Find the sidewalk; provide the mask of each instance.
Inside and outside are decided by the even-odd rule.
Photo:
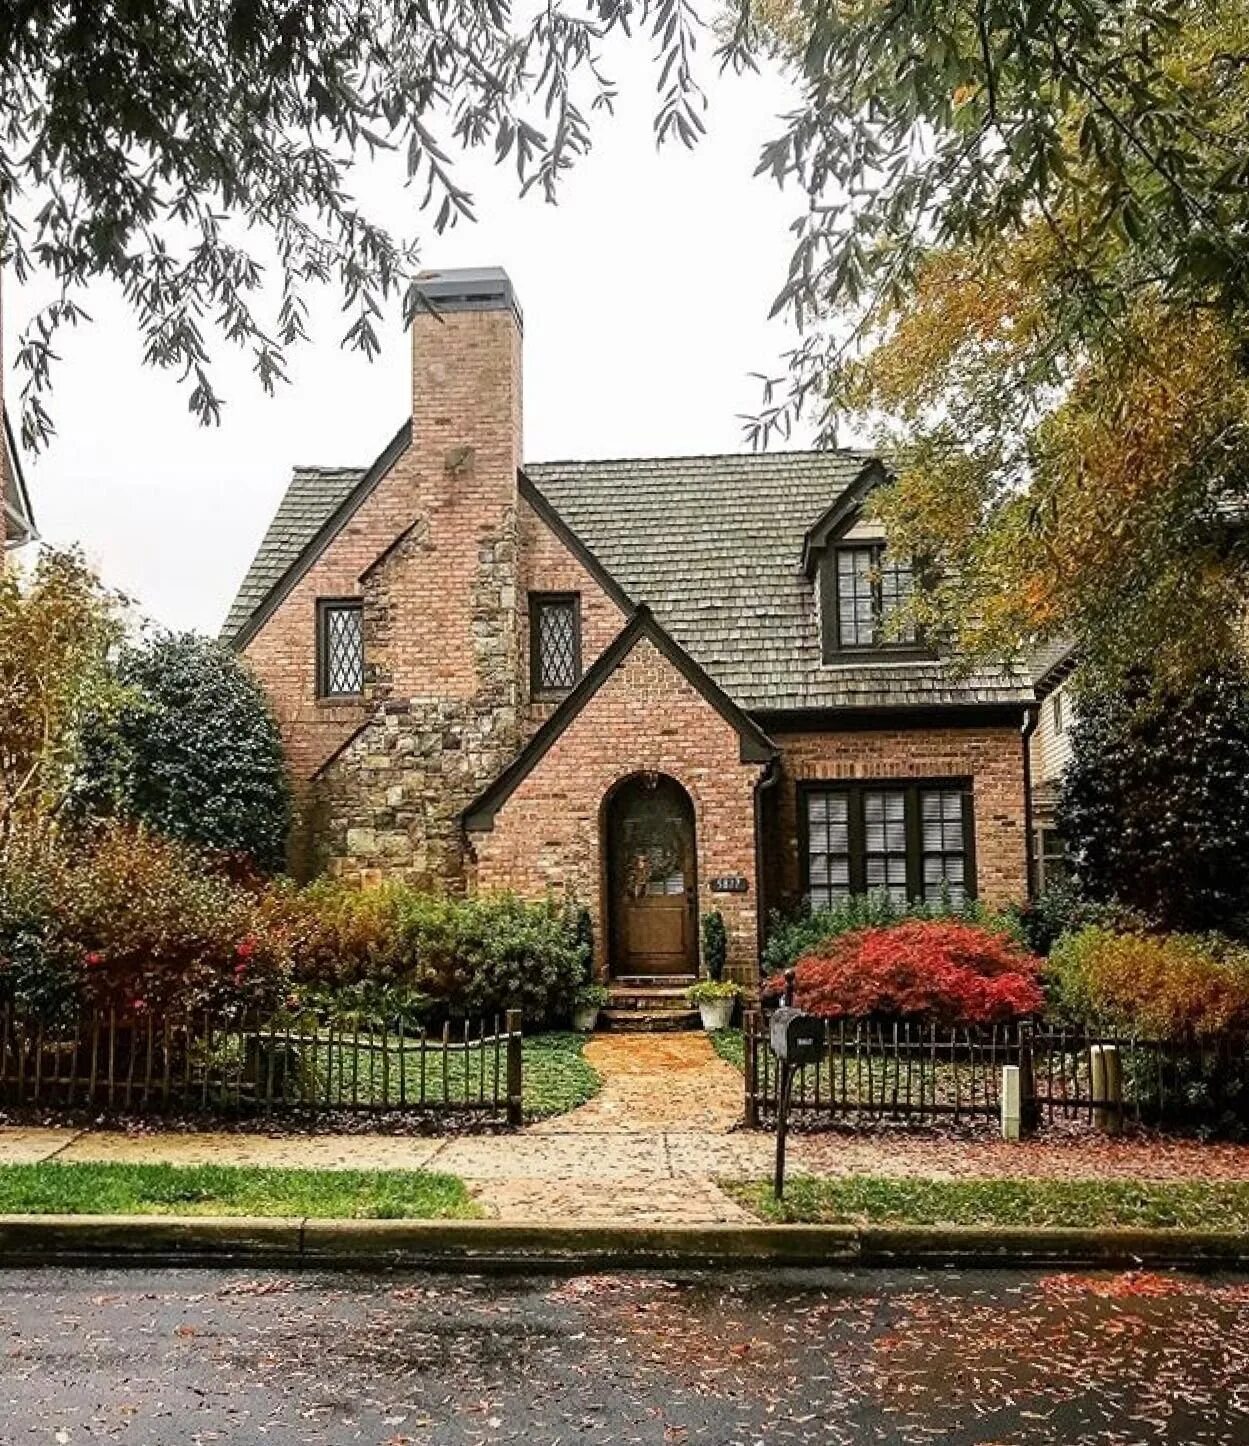
[[[0,1164],[43,1161],[253,1165],[301,1168],[436,1169],[462,1177],[490,1216],[508,1222],[674,1226],[748,1223],[753,1218],[716,1188],[718,1177],[767,1177],[772,1169],[773,1141],[768,1133],[739,1131],[741,1079],[700,1034],[596,1036],[587,1046],[587,1057],[605,1080],[599,1096],[579,1109],[511,1135],[408,1138],[382,1135],[274,1136],[217,1132],[134,1134],[104,1131],[32,1128],[0,1129]],[[968,1140],[884,1132],[790,1137],[790,1172],[837,1176],[857,1174],[922,1177],[1028,1177],[1059,1179],[1249,1180],[1249,1146],[1085,1137],[1010,1145],[991,1139]]]

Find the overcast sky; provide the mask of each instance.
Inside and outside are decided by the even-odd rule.
[[[653,103],[645,66],[619,60],[613,69],[623,91],[615,117],[598,117],[595,150],[566,183],[559,206],[516,197],[513,176],[474,156],[464,164],[480,219],[426,243],[424,261],[435,268],[501,264],[516,284],[525,317],[525,453],[529,460],[741,450],[742,414],[756,410],[760,392],[750,373],[774,369],[793,335],[766,314],[785,277],[796,196],[752,175],[761,144],[778,133],[792,96],[779,73],[712,79],[707,138],[692,154],[673,144],[656,153],[651,126]],[[139,337],[123,305],[103,287],[87,298],[95,324],[63,339],[53,407],[59,434],[52,447],[25,467],[41,532],[51,544],[80,543],[108,582],[133,595],[147,613],[166,626],[216,631],[296,463],[368,464],[408,411],[409,341],[395,316],[382,357],[371,364],[339,347],[343,324],[332,295],[314,315],[313,340],[293,354],[291,384],[267,399],[253,380],[245,357],[219,344],[213,380],[228,402],[222,427],[203,430],[187,412],[187,393],[172,376],[142,367]],[[405,233],[414,230],[415,197],[376,168],[359,178],[376,218]],[[9,277],[6,288],[6,359],[11,384],[15,335],[40,295],[19,292]]]

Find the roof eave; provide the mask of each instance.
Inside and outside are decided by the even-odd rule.
[[[631,618],[507,768],[462,812],[461,821],[467,833],[489,832],[493,827],[496,815],[514,791],[540,761],[642,638],[649,639],[738,733],[739,758],[742,763],[768,763],[776,757],[778,750],[756,722],[726,695],[693,658],[663,629],[645,603],[637,607]]]

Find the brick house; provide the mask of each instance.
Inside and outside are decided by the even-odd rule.
[[[231,609],[223,634],[250,662],[273,699],[303,804],[296,865],[368,883],[392,874],[425,886],[575,895],[593,911],[598,969],[605,976],[684,976],[698,971],[698,915],[719,908],[729,929],[731,972],[753,979],[766,910],[881,887],[904,896],[974,893],[998,902],[1025,895],[1029,883],[1028,731],[1036,701],[1030,678],[1004,670],[960,670],[890,623],[911,585],[910,560],[892,555],[862,506],[883,470],[870,455],[855,451],[528,463],[522,449],[522,318],[510,281],[501,270],[430,273],[424,283],[430,306],[413,324],[413,413],[368,469],[298,468]]]

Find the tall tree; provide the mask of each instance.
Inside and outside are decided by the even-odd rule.
[[[896,461],[898,481],[881,505],[899,539],[944,561],[924,621],[982,652],[1023,652],[1039,638],[1069,631],[1083,641],[1091,667],[1113,673],[1150,654],[1159,677],[1198,669],[1237,647],[1247,561],[1233,526],[1249,497],[1249,150],[1242,141],[1249,108],[1249,5],[1243,0],[867,0],[836,6],[759,0],[763,30],[801,73],[804,101],[763,166],[807,191],[789,280],[779,300],[807,326],[786,395],[768,402],[758,435],[786,429],[804,408],[813,408],[827,432],[849,413],[873,420]]]
[[[43,553],[28,584],[21,582],[15,569],[0,569],[0,866],[15,838],[37,841],[53,829],[76,784],[87,727],[114,716],[127,699],[111,668],[110,655],[123,634],[119,599],[105,592],[79,556],[50,552]]]
[[[80,288],[99,276],[118,283],[142,328],[147,359],[188,378],[190,407],[204,420],[220,416],[209,365],[212,325],[248,351],[266,388],[283,376],[288,348],[304,336],[307,288],[318,281],[336,281],[346,296],[347,343],[368,353],[377,350],[376,320],[386,299],[400,296],[409,312],[421,303],[413,282],[418,236],[396,237],[372,222],[350,193],[351,161],[361,152],[396,151],[436,231],[472,214],[472,199],[454,177],[449,147],[491,146],[498,161],[514,165],[521,185],[554,194],[559,178],[590,146],[589,112],[610,105],[614,92],[601,60],[612,37],[638,29],[657,43],[657,135],[691,141],[701,129],[701,100],[692,70],[696,20],[687,0],[593,0],[578,14],[551,3],[514,18],[508,4],[439,0],[8,0],[0,8],[0,253],[22,277],[41,266],[59,279],[60,295],[35,318],[22,339],[18,361],[28,372],[21,425],[28,444],[45,439],[51,424],[44,406],[57,328],[82,319]],[[268,248],[274,249],[283,284],[271,311],[260,309]]]
[[[1193,685],[1179,692],[1138,677],[1112,691],[1085,694],[1072,729],[1073,758],[1064,775],[1059,802],[1059,823],[1073,856],[1083,889],[1093,900],[1126,902],[1167,927],[1197,931],[1220,929],[1243,935],[1249,927],[1245,879],[1249,871],[1249,675],[1242,666],[1204,673]]]
[[[127,699],[124,705],[87,732],[73,801],[78,817],[119,816],[143,822],[162,834],[242,859],[261,870],[277,870],[284,863],[291,808],[290,788],[279,729],[262,689],[238,655],[218,642],[193,634],[158,634],[120,650],[113,667]]]

